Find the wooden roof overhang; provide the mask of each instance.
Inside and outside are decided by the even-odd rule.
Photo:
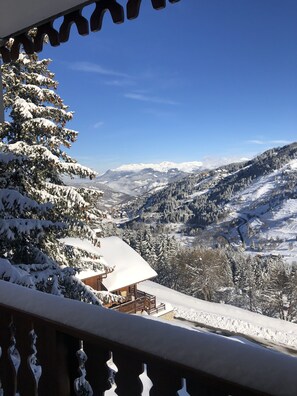
[[[126,8],[116,0],[46,0],[1,0],[0,11],[0,52],[3,62],[7,63],[18,59],[21,46],[27,54],[42,51],[43,47],[44,37],[47,35],[52,46],[57,46],[64,42],[68,41],[72,24],[76,25],[79,35],[88,35],[90,31],[95,32],[101,30],[104,14],[108,11],[111,15],[113,22],[118,24],[124,22],[125,18],[129,20],[136,18],[139,14],[142,0],[128,0],[122,1]],[[83,8],[91,4],[95,4],[95,8],[89,20],[82,14]],[[151,1],[153,9],[161,9],[166,7],[166,0],[144,0]],[[57,30],[53,25],[55,20],[61,16],[65,17]],[[37,32],[34,38],[28,35],[28,31],[33,27],[37,27]],[[9,38],[14,38],[13,46],[6,47]],[[168,0],[169,3],[175,3],[180,0]]]

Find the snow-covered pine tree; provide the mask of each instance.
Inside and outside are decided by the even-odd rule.
[[[90,239],[95,245],[98,241],[89,224],[98,222],[100,215],[94,204],[101,193],[95,190],[66,186],[62,179],[66,176],[95,177],[94,172],[76,162],[65,152],[77,138],[77,132],[66,128],[66,123],[74,117],[56,91],[58,83],[54,79],[54,74],[48,70],[49,59],[39,60],[36,54],[30,55],[21,54],[16,62],[1,66],[2,72],[4,96],[4,105],[9,119],[0,126],[0,278],[11,281],[47,292],[99,304],[102,298],[109,298],[104,294],[97,293],[74,277],[75,272],[74,267],[90,266],[100,269],[104,267],[99,258],[80,249],[66,246],[58,241],[65,236],[78,236]]]

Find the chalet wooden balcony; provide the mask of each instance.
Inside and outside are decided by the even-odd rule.
[[[128,315],[91,305],[35,291],[0,280],[0,377],[1,381],[0,394],[6,396],[37,396],[102,395],[110,386],[110,370],[106,363],[111,357],[118,370],[115,376],[116,387],[115,394],[121,396],[140,396],[142,392],[142,383],[139,378],[145,367],[148,375],[153,384],[149,392],[149,396],[175,396],[184,383],[189,395],[193,396],[218,395],[226,396],[257,395],[297,395],[297,360],[293,357],[243,344],[216,335],[197,332],[140,316]]]
[[[164,303],[157,304],[156,297],[150,294],[137,290],[136,296],[128,295],[126,299],[127,301],[123,303],[113,307],[112,309],[123,313],[138,313],[145,312],[150,315],[164,311],[166,307]]]

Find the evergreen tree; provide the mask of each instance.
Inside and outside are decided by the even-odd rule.
[[[75,271],[73,267],[82,267],[82,262],[95,268],[105,270],[99,257],[90,256],[87,252],[64,245],[59,239],[69,236],[78,236],[90,239],[95,245],[98,241],[90,225],[96,225],[100,220],[100,213],[94,205],[99,196],[98,191],[84,188],[76,188],[65,185],[64,177],[95,177],[94,172],[76,162],[66,152],[77,139],[77,132],[67,128],[66,123],[74,117],[56,91],[58,83],[54,79],[54,74],[48,70],[49,59],[38,60],[37,54],[29,55],[21,54],[19,59],[13,63],[1,66],[2,70],[5,108],[9,116],[9,120],[0,125],[0,278],[18,283],[47,292],[99,304],[102,296],[82,283],[74,277]]]

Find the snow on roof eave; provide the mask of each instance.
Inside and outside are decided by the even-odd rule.
[[[90,240],[76,237],[68,237],[64,238],[60,238],[59,241],[69,246],[86,251],[89,253],[94,253],[95,255],[102,256],[102,254],[99,247],[94,245]]]
[[[113,236],[111,237],[99,239],[100,243],[100,250],[103,256],[111,267],[114,267],[114,271],[108,275],[106,279],[104,279],[103,284],[108,291],[112,291],[153,278],[158,275],[145,260],[132,248],[126,243],[118,237]]]
[[[115,284],[112,286],[113,288],[108,287],[104,284],[106,280],[106,279],[102,281],[102,282],[104,286],[109,292],[113,292],[122,288],[130,286],[134,284],[137,284],[146,281],[150,280],[158,275],[157,274],[156,272],[155,275],[151,276],[151,277],[139,280],[137,282],[125,284],[123,281],[122,285],[119,281],[118,285],[115,285]]]
[[[157,273],[150,266],[137,252],[122,240],[120,238],[113,236],[114,237],[99,238],[100,243],[100,247],[94,246],[89,240],[71,237],[64,238],[60,239],[60,242],[95,254],[101,256],[100,262],[113,269],[102,282],[104,286],[108,291],[112,291],[156,277]],[[93,271],[91,268],[81,272],[77,276],[82,280],[93,276],[100,275],[100,271]]]
[[[83,281],[90,278],[97,276],[101,276],[106,274],[106,271],[104,270],[100,271],[96,271],[89,269],[87,270],[82,270],[75,275],[77,278]]]

